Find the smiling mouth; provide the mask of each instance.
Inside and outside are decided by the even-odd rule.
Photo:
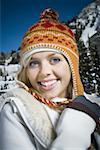
[[[56,85],[58,81],[59,80],[56,79],[52,80],[44,81],[38,82],[38,83],[42,90],[49,90],[53,89]]]

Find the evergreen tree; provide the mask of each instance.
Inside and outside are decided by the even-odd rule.
[[[93,85],[95,89],[96,94],[99,95],[100,95],[100,62],[99,57],[96,50],[96,44],[93,48],[93,44],[92,47],[89,39],[89,48],[91,52],[91,56],[93,64],[93,65],[90,71],[92,72],[90,72],[92,77]]]
[[[84,42],[79,40],[78,42],[78,46],[80,57],[80,67],[79,65],[81,77],[84,87],[85,90],[88,94],[95,93],[98,95],[100,95],[100,75],[99,60],[97,53],[95,49],[96,48],[91,47],[90,40],[89,41],[89,47],[87,48],[85,47]]]

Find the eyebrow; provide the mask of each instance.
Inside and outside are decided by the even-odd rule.
[[[60,54],[58,53],[53,53],[55,52],[52,53],[48,55],[47,56],[47,57],[51,57],[57,54]],[[33,55],[30,60],[35,59],[39,59],[37,57]]]
[[[47,56],[50,57],[55,55],[60,53],[53,53]]]

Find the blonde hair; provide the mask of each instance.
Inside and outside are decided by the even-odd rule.
[[[26,67],[22,66],[17,75],[17,80],[23,82],[24,84],[30,88],[31,87],[32,87],[30,82],[27,76]]]

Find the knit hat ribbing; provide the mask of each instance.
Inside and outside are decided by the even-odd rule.
[[[64,24],[59,22],[58,19],[58,14],[54,11],[51,9],[47,9],[41,14],[40,19],[40,21],[32,26],[33,27],[30,27],[23,38],[22,44],[21,47],[21,52],[22,58],[25,62],[25,58],[26,59],[34,53],[41,51],[45,50],[43,51],[56,51],[64,55],[67,59],[69,63],[72,73],[73,85],[74,91],[76,96],[81,95],[83,95],[83,86],[80,79],[79,70],[79,58],[77,49],[77,45],[75,39],[75,37],[71,29]]]

